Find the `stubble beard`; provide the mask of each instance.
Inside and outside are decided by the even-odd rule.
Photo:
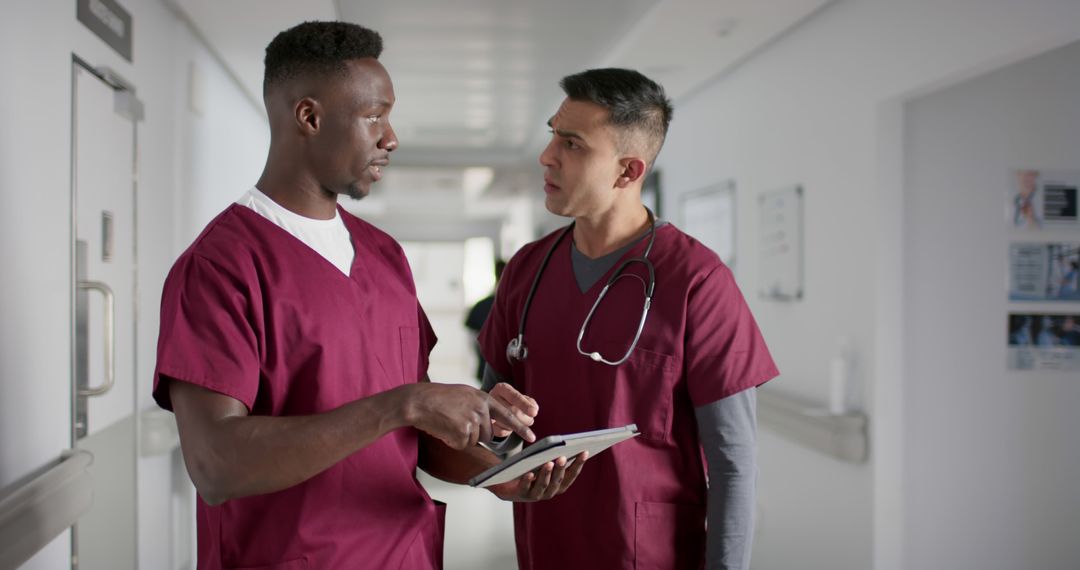
[[[365,189],[357,182],[352,182],[346,189],[346,195],[354,200],[358,201],[364,199],[370,192],[370,188]]]

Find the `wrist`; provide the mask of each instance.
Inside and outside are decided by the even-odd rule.
[[[391,420],[394,429],[401,427],[411,426],[415,426],[418,422],[420,415],[417,399],[419,384],[406,384],[390,390],[395,398],[395,403],[391,408],[393,412]]]

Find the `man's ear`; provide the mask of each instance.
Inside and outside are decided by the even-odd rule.
[[[624,188],[641,179],[644,175],[646,171],[646,165],[645,161],[637,157],[627,157],[620,160],[620,165],[622,169],[616,181],[616,187],[620,188]]]
[[[311,97],[304,97],[297,101],[294,107],[294,120],[299,130],[306,135],[313,135],[318,132],[321,126],[321,122],[323,111],[319,102]]]

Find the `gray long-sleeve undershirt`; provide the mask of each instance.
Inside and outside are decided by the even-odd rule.
[[[756,388],[752,388],[695,409],[700,441],[706,457],[709,479],[707,514],[707,537],[706,570],[747,570],[750,565],[753,538],[757,467],[756,458]]]
[[[753,538],[757,464],[756,459],[756,389],[749,389],[694,409],[701,444],[707,463],[709,483],[707,503],[707,533],[706,570],[748,570],[750,562]],[[609,270],[636,241],[624,248],[597,259],[589,259],[572,246],[571,259],[575,277],[581,290],[586,291]],[[490,366],[485,366],[483,388],[488,391],[500,380]],[[657,228],[665,223],[658,220]]]

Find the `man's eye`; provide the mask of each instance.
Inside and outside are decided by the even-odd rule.
[[[549,134],[556,138],[562,138],[562,146],[568,149],[573,150],[581,147],[572,139],[562,137],[556,133],[553,129],[549,129]]]
[[[378,123],[381,119],[381,116],[377,115],[373,115],[375,116],[368,116],[366,119],[369,123],[374,124]]]

